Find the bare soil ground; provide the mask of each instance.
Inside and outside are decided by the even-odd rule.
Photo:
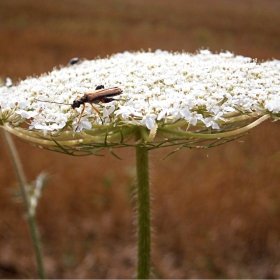
[[[156,278],[280,278],[280,174],[278,165],[280,161],[280,144],[279,123],[266,122],[238,141],[210,150],[182,150],[165,160],[161,160],[170,150],[159,150],[151,153],[151,175],[153,199],[153,270]],[[0,75],[4,80],[7,76],[16,81],[32,75],[39,75],[61,64],[66,65],[71,57],[85,57],[91,59],[129,50],[152,49],[195,52],[199,48],[208,48],[214,52],[229,50],[237,54],[261,59],[280,58],[280,0],[178,0],[174,1],[160,0],[147,1],[137,0],[78,0],[43,1],[21,0],[0,0]],[[118,160],[105,151],[104,157],[70,157],[38,149],[15,139],[29,180],[33,180],[40,171],[45,170],[54,175],[41,200],[38,211],[38,222],[42,236],[44,257],[48,278],[130,278],[135,276],[136,259],[135,216],[133,198],[131,194],[134,187],[134,150],[128,149],[115,151],[124,160]],[[21,204],[15,202],[13,191],[17,189],[16,180],[6,149],[1,139],[0,153],[0,278],[37,278],[36,267],[27,227]]]

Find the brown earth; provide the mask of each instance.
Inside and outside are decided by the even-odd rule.
[[[280,124],[267,121],[240,140],[209,150],[185,149],[161,161],[170,149],[151,152],[151,175],[153,199],[153,270],[156,278],[280,278],[280,174],[278,166],[280,162],[280,135],[275,129],[280,129]],[[207,47],[212,51],[229,50],[237,54],[261,59],[280,58],[280,1],[276,0],[179,0],[175,1],[159,0],[148,1],[138,0],[78,0],[43,1],[21,0],[0,0],[0,75],[4,80],[7,76],[16,81],[31,75],[38,75],[68,61],[73,57],[85,57],[91,59],[129,50],[152,49],[195,52],[198,48]],[[134,276],[136,263],[135,211],[131,191],[134,186],[134,150],[130,149],[115,151],[124,160],[119,160],[104,151],[104,157],[71,157],[38,149],[15,139],[28,178],[31,182],[43,169],[54,176],[44,193],[38,209],[38,222],[43,244],[43,250],[48,278],[129,278]],[[26,222],[21,204],[15,202],[13,191],[18,189],[16,179],[5,145],[1,139],[0,155],[0,278],[37,278],[36,265]]]

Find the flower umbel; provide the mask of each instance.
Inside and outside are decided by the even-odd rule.
[[[141,144],[151,148],[179,144],[182,140],[185,146],[192,146],[196,140],[229,138],[242,133],[270,117],[278,119],[280,112],[280,61],[276,60],[259,63],[248,57],[236,56],[229,52],[214,54],[207,50],[202,50],[196,54],[180,53],[171,53],[164,51],[131,53],[127,52],[114,55],[106,59],[87,60],[52,71],[39,77],[28,78],[15,86],[7,85],[0,88],[0,103],[2,110],[0,124],[9,131],[42,147],[53,148],[74,147],[83,152],[102,147],[106,143],[107,147],[117,147],[140,144],[128,142],[138,129],[142,138]],[[95,104],[102,116],[87,105],[78,124],[81,109],[72,109],[70,105],[76,98],[93,91],[99,84],[107,87],[118,87],[124,91],[111,102]],[[64,104],[50,103],[57,102]]]

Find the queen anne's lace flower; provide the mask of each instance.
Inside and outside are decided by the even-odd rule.
[[[9,83],[0,88],[0,103],[2,110],[1,124],[10,129],[25,122],[30,130],[44,133],[45,137],[59,135],[69,130],[73,136],[81,131],[92,135],[92,141],[101,141],[93,137],[101,132],[108,137],[119,129],[124,136],[128,127],[133,130],[136,126],[147,130],[148,135],[152,130],[155,137],[161,130],[166,132],[170,128],[174,128],[181,133],[183,126],[185,131],[193,131],[193,127],[208,128],[208,133],[228,131],[230,123],[263,116],[268,115],[277,119],[280,111],[280,62],[276,60],[258,63],[250,58],[241,56],[235,56],[229,52],[214,54],[207,50],[202,50],[196,54],[180,53],[172,53],[164,51],[131,53],[127,52],[114,55],[106,59],[86,60],[74,65],[54,70],[49,73],[36,78],[32,77],[22,81],[14,87]],[[98,85],[121,88],[124,92],[111,102],[95,105],[101,113],[100,117],[88,104],[80,121],[77,124],[81,108],[73,110],[69,104],[73,104],[73,100],[87,92],[93,92]],[[45,102],[41,101],[65,103],[66,105]]]

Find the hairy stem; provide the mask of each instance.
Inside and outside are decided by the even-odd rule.
[[[137,183],[138,215],[138,256],[137,279],[150,279],[150,258],[151,236],[150,213],[150,200],[149,177],[149,172],[148,149],[145,147],[141,147],[140,145],[136,147],[136,155],[137,177]]]

